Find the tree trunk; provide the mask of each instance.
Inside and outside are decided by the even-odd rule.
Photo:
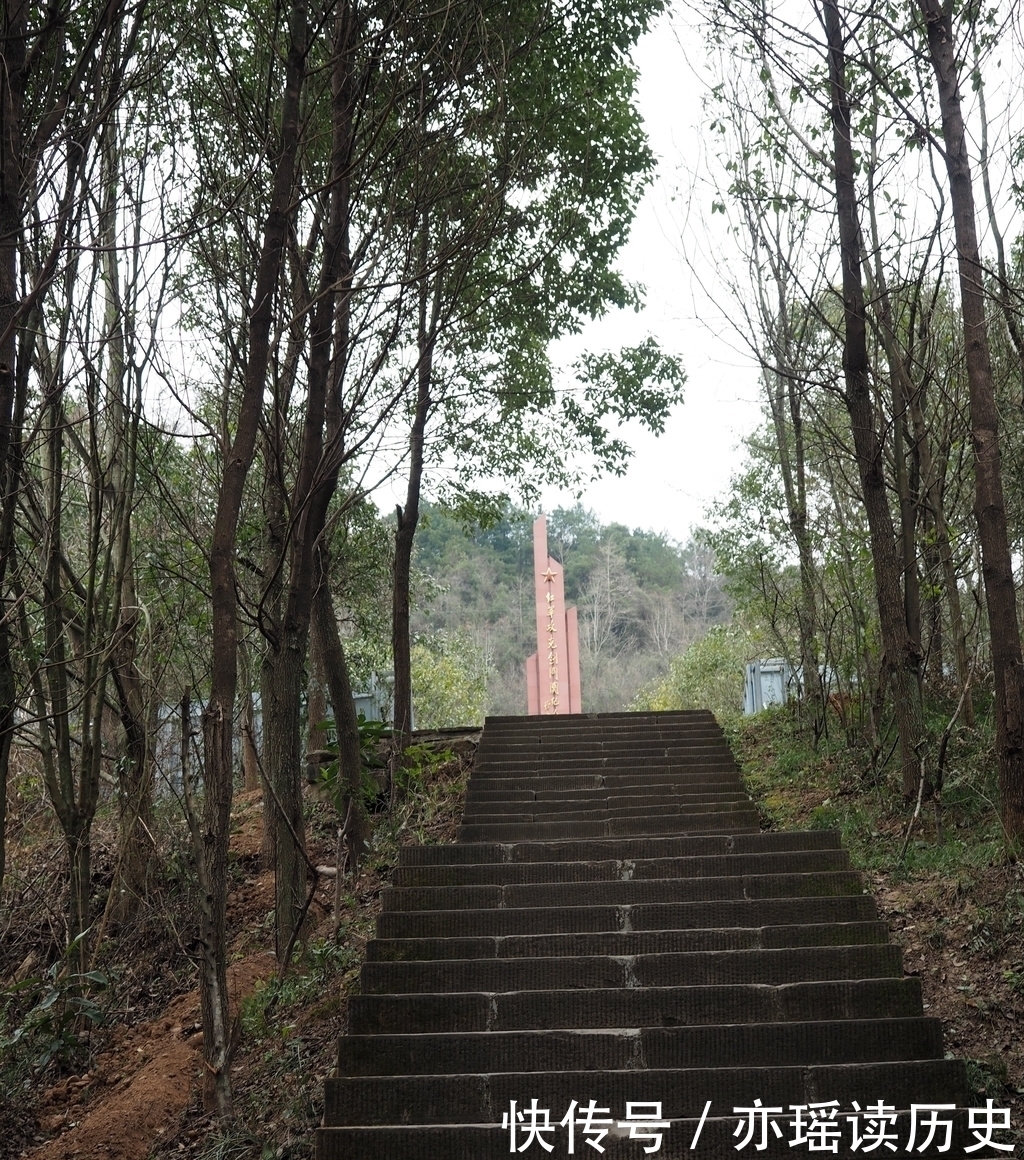
[[[339,775],[344,787],[338,803],[343,823],[343,837],[350,872],[355,875],[365,850],[370,830],[362,798],[362,759],[357,717],[346,658],[339,633],[329,586],[329,554],[322,545],[317,554],[317,576],[312,605],[312,633],[316,640],[316,647],[323,659],[327,688],[333,711],[339,751]]]
[[[870,263],[865,262],[868,284],[888,368],[892,405],[894,479],[899,506],[904,608],[905,620],[912,647],[920,658],[923,653],[922,643],[920,578],[917,555],[918,506],[914,497],[920,486],[919,442],[915,440],[912,447],[914,463],[913,479],[908,460],[907,442],[908,416],[912,402],[918,392],[896,338],[891,300],[878,231],[874,184],[877,165],[877,135],[873,129],[871,141],[871,161],[868,173],[868,209],[872,248],[874,255],[873,285]],[[877,110],[873,110],[873,124],[877,123]],[[918,681],[922,677],[918,662]]]
[[[314,785],[319,779],[320,763],[311,755],[324,751],[328,739],[324,724],[327,717],[327,703],[324,660],[318,634],[312,632],[312,612],[308,656],[305,772],[307,781]]]
[[[927,664],[923,677],[939,690],[946,686],[945,635],[943,630],[941,594],[943,590],[941,562],[935,540],[934,527],[925,527],[926,538],[922,547],[922,553],[927,581],[927,587],[923,607],[924,613],[923,622],[928,627],[928,639],[926,651]]]
[[[798,628],[800,639],[803,695],[814,708],[816,737],[824,723],[824,701],[819,666],[817,597],[817,570],[809,531],[806,492],[806,464],[801,399],[798,387],[792,376],[776,371],[776,393],[770,398],[778,449],[790,531],[797,548],[801,597],[797,610]],[[788,349],[788,317],[783,290],[779,285],[779,318],[783,333],[782,343]],[[786,419],[786,409],[794,445],[790,450]]]
[[[314,552],[324,526],[344,455],[343,434],[330,420],[341,410],[330,402],[338,389],[336,363],[343,366],[349,352],[335,341],[337,316],[345,312],[351,273],[348,248],[354,98],[352,60],[355,32],[353,4],[344,2],[337,11],[332,48],[332,130],[331,181],[323,248],[323,260],[310,314],[308,375],[299,459],[290,505],[288,576],[280,619],[270,638],[264,667],[271,665],[268,692],[274,705],[263,705],[263,744],[268,776],[280,799],[275,824],[277,883],[276,937],[279,956],[285,955],[306,900],[302,882],[306,860],[302,846],[302,733],[301,696],[314,582]],[[347,331],[339,325],[342,341],[347,344]]]
[[[23,208],[22,151],[21,130],[28,5],[18,0],[5,0],[3,18],[3,33],[0,43],[3,67],[0,71],[0,335],[5,337],[0,349],[0,499],[3,505],[0,514],[0,888],[4,881],[5,863],[7,787],[17,699],[5,581],[13,545],[14,511],[17,495],[15,474],[11,469],[11,449],[21,439],[15,418],[17,385],[17,338],[14,324],[20,299],[18,272],[18,250]]]
[[[142,678],[132,660],[123,657],[120,664],[115,660],[112,671],[125,738],[125,748],[118,772],[119,844],[117,868],[106,913],[113,922],[122,922],[135,912],[139,901],[147,895],[156,851],[153,841],[153,765],[145,702],[140,685]]]
[[[66,836],[70,875],[69,898],[69,942],[73,942],[87,931],[90,925],[91,869],[91,818],[76,817]],[[74,959],[83,968],[86,963],[85,946],[80,945]]]
[[[237,601],[234,565],[239,514],[246,480],[253,460],[269,361],[274,291],[279,277],[293,189],[308,35],[308,14],[305,0],[293,0],[289,14],[290,39],[281,122],[282,150],[276,166],[270,207],[265,224],[249,321],[245,377],[233,440],[227,430],[222,433],[224,462],[209,556],[211,595],[211,693],[203,714],[204,790],[201,843],[197,852],[205,881],[201,938],[204,964],[200,979],[208,1105],[213,1104],[222,1120],[233,1114],[230,1074],[230,1053],[225,939],[227,858],[233,779],[232,747],[237,674]]]
[[[413,491],[411,471],[406,506],[396,508],[395,548],[392,579],[392,638],[394,674],[393,737],[396,761],[401,761],[401,755],[409,743],[412,722],[410,607],[411,560],[418,513],[416,507],[410,512],[408,498]]]
[[[954,51],[951,15],[938,0],[919,0],[938,89],[955,236],[957,245],[976,484],[975,507],[990,629],[995,691],[996,739],[1001,811],[1004,830],[1014,843],[1024,840],[1024,668],[1001,477],[999,431],[986,318],[984,275],[978,246],[974,197]]]
[[[259,671],[259,682],[261,705],[263,772],[269,778],[268,748],[278,743],[270,738],[272,731],[281,725],[280,719],[267,711],[267,702],[277,696],[268,682],[273,660],[272,654],[280,645],[282,625],[283,561],[289,541],[286,514],[286,500],[283,481],[279,474],[283,462],[285,437],[282,429],[281,405],[274,406],[272,424],[264,442],[264,573],[269,579],[262,594],[259,624],[265,640]],[[261,867],[265,870],[276,869],[277,858],[278,811],[271,793],[261,780],[263,825],[261,852]],[[286,935],[281,950],[288,944]]]
[[[823,19],[828,49],[836,188],[845,318],[843,360],[846,405],[850,416],[856,458],[870,534],[882,644],[893,680],[894,712],[900,743],[903,795],[908,799],[916,794],[919,778],[919,747],[924,736],[919,676],[919,653],[909,635],[900,585],[901,561],[896,550],[896,537],[886,489],[882,445],[877,432],[871,393],[866,331],[866,315],[861,274],[861,238],[855,182],[855,165],[851,135],[850,106],[846,85],[845,46],[837,0],[824,0]]]
[[[426,264],[428,248],[428,221],[424,212],[421,228],[421,254],[422,264],[419,289],[418,352],[416,404],[409,439],[410,463],[405,506],[396,508],[395,555],[393,569],[392,608],[392,635],[394,670],[394,742],[396,763],[408,745],[412,726],[410,607],[411,558],[418,521],[424,462],[424,446],[426,427],[432,401],[430,396],[434,342],[433,329],[428,315],[430,294]]]
[[[924,505],[933,522],[934,530],[934,552],[941,574],[949,612],[958,683],[964,699],[962,713],[965,725],[971,728],[976,724],[972,692],[969,686],[970,672],[969,653],[958,580],[945,512],[942,481],[943,469],[939,466],[946,458],[942,453],[937,464],[928,436],[921,393],[917,390],[911,398],[911,415],[920,463],[921,491]]]
[[[304,827],[301,792],[303,759],[301,741],[301,694],[307,634],[286,628],[279,635],[277,647],[268,648],[262,664],[261,685],[264,772],[270,788],[264,786],[265,818],[269,809],[273,824],[275,859],[276,952],[282,962],[304,906],[306,865],[300,849],[304,844]]]
[[[8,452],[0,463],[0,497],[2,504],[0,515],[0,892],[3,886],[6,864],[6,838],[7,794],[11,751],[16,720],[17,691],[11,647],[11,631],[8,621],[8,603],[6,597],[6,576],[14,543],[14,514],[17,486],[10,461],[13,457]],[[6,429],[0,437],[0,444],[11,445],[11,421],[7,417],[8,396],[13,404],[15,375],[11,366],[0,364],[0,424]],[[0,295],[3,295],[3,277],[0,273]],[[2,303],[0,303],[0,321],[2,321]],[[0,248],[0,261],[4,255]]]
[[[204,1064],[203,1101],[207,1110],[216,1110],[223,1120],[232,1114],[228,993],[226,968],[227,954],[225,919],[227,875],[227,837],[231,800],[231,781],[212,781],[209,775],[212,759],[217,761],[217,770],[230,769],[232,736],[231,719],[208,703],[202,715],[204,767],[207,772],[201,819],[195,815],[190,788],[191,704],[187,691],[181,703],[181,741],[182,781],[188,819],[197,855],[197,876],[199,884],[199,975]]]
[[[255,714],[253,694],[251,689],[244,694],[242,709],[241,732],[243,787],[246,792],[261,789],[260,766],[260,759],[255,740]]]

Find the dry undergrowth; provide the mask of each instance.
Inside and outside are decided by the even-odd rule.
[[[277,979],[272,947],[273,875],[259,870],[263,804],[258,793],[238,794],[233,811],[228,919],[232,945],[231,988],[234,1003],[242,1006],[242,1033],[233,1068],[237,1121],[223,1131],[204,1113],[199,1099],[202,1043],[194,967],[189,952],[193,890],[177,878],[184,853],[171,853],[163,880],[135,928],[111,932],[96,961],[109,972],[111,984],[100,1000],[106,1010],[102,1026],[80,1050],[55,1059],[34,1079],[25,1067],[0,1069],[0,1158],[142,1160],[148,1157],[299,1157],[312,1155],[312,1134],[322,1113],[323,1082],[334,1063],[336,1039],[346,1028],[347,1000],[379,907],[379,894],[402,844],[451,841],[460,815],[469,760],[466,749],[461,757],[429,765],[406,799],[377,814],[373,847],[356,881],[343,880],[338,937],[333,938],[334,878],[320,878],[304,953],[284,980]],[[40,816],[31,827],[22,826],[10,846],[14,866],[8,934],[0,964],[0,981],[51,958],[61,935],[59,901],[64,882],[58,844]],[[309,854],[319,866],[334,863],[335,816],[330,805],[311,791],[307,804]],[[103,820],[97,825],[98,886],[109,880]],[[40,849],[50,850],[51,863],[39,864]],[[47,897],[55,909],[39,907],[37,896]]]

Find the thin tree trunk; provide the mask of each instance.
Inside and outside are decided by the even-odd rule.
[[[409,438],[410,462],[405,506],[396,508],[396,525],[392,596],[392,635],[394,670],[394,734],[395,760],[399,761],[409,742],[412,724],[410,609],[411,561],[418,519],[424,462],[425,432],[431,405],[431,388],[434,340],[429,312],[430,294],[426,268],[428,248],[428,220],[425,212],[421,225],[421,275],[419,289],[418,352],[416,404]]]
[[[316,648],[323,659],[327,689],[333,711],[339,751],[339,774],[344,790],[338,804],[343,823],[342,837],[347,855],[349,871],[355,874],[365,851],[369,828],[362,797],[362,759],[357,717],[346,658],[339,633],[329,586],[329,554],[322,544],[317,553],[317,574],[313,596],[311,632],[316,641]]]
[[[255,715],[253,694],[250,689],[244,694],[242,708],[241,734],[243,785],[244,790],[249,792],[260,788],[260,759],[255,740]]]
[[[99,230],[103,250],[100,256],[102,280],[106,299],[104,317],[106,432],[105,502],[109,505],[118,601],[111,653],[111,668],[124,735],[124,750],[118,769],[119,836],[117,865],[106,914],[111,921],[123,921],[136,910],[137,902],[146,895],[156,853],[152,837],[152,752],[147,725],[147,705],[143,678],[136,664],[139,606],[135,584],[132,522],[141,395],[129,400],[126,352],[132,335],[134,304],[126,301],[121,289],[116,213],[120,176],[120,157],[116,124],[107,124],[101,137],[101,173],[103,201]],[[134,208],[141,217],[141,205]]]
[[[901,561],[897,554],[895,532],[886,491],[882,445],[877,432],[870,388],[866,317],[861,271],[861,237],[858,213],[843,30],[836,0],[823,0],[823,19],[828,49],[837,203],[845,317],[843,359],[846,404],[850,417],[857,463],[870,534],[882,644],[893,679],[894,711],[900,743],[903,792],[907,800],[915,795],[919,778],[918,748],[924,736],[919,676],[919,654],[908,632],[900,585]]]
[[[125,748],[118,775],[119,843],[117,869],[111,891],[111,902],[107,912],[111,921],[122,922],[136,911],[138,901],[147,894],[156,851],[153,841],[153,765],[145,701],[141,688],[142,678],[132,658],[122,655],[120,662],[115,658],[112,670],[125,740]]]
[[[279,475],[283,458],[282,405],[275,405],[271,428],[264,442],[265,469],[264,473],[265,539],[264,572],[268,578],[261,602],[260,627],[266,642],[260,659],[259,678],[261,709],[263,770],[275,786],[270,751],[278,743],[272,731],[281,726],[281,719],[267,709],[277,695],[273,686],[273,673],[282,632],[283,561],[289,539],[287,532],[286,501],[283,481]],[[263,827],[260,864],[265,871],[275,869],[277,864],[277,844],[280,821],[273,796],[261,782]],[[289,938],[286,932],[281,945],[283,951]],[[277,376],[278,384],[287,376]]]
[[[282,962],[304,910],[306,863],[299,846],[305,840],[301,788],[302,752],[300,727],[302,681],[306,648],[306,634],[286,625],[279,634],[276,647],[268,648],[264,659],[261,680],[264,770],[274,792],[266,795],[273,824],[275,851],[275,904],[278,920],[275,925],[277,957]]]
[[[0,466],[0,497],[3,501],[0,516],[0,891],[3,886],[6,864],[6,838],[7,792],[11,751],[16,720],[17,690],[11,648],[11,631],[8,621],[9,612],[6,594],[6,577],[13,547],[14,513],[17,485],[10,461],[13,457],[8,452]],[[13,400],[15,378],[12,367],[2,363],[0,367],[0,409],[6,409],[8,396]],[[0,436],[0,443],[14,443],[10,436],[11,421],[0,415],[0,423],[9,428],[4,436]]]
[[[922,553],[927,581],[923,620],[928,626],[928,639],[926,651],[927,665],[924,677],[936,688],[941,688],[946,684],[945,663],[945,638],[942,621],[942,604],[940,595],[943,590],[941,561],[936,542],[934,527],[926,527]]]
[[[18,249],[23,209],[22,150],[21,131],[28,6],[20,0],[5,0],[3,16],[3,32],[0,47],[4,67],[0,71],[0,335],[6,336],[0,349],[0,496],[3,506],[0,516],[0,888],[4,879],[5,868],[7,787],[17,699],[6,591],[6,577],[13,545],[14,508],[17,498],[15,474],[11,469],[11,449],[20,441],[19,426],[15,420],[17,385],[17,336],[13,325],[20,300],[18,280]]]
[[[312,631],[312,612],[308,654],[306,734],[305,755],[306,780],[312,784],[318,782],[320,765],[313,755],[323,751],[327,743],[327,733],[324,726],[327,715],[326,677],[323,656],[318,635]]]
[[[200,940],[203,949],[200,990],[204,1034],[203,1051],[208,1081],[204,1095],[223,1120],[233,1115],[230,1069],[229,1019],[226,970],[226,902],[228,841],[233,778],[233,734],[237,673],[237,601],[234,563],[239,515],[245,483],[253,460],[269,361],[274,292],[279,276],[293,190],[308,36],[308,14],[305,0],[292,0],[289,16],[290,39],[281,122],[282,150],[276,165],[269,213],[265,223],[249,325],[244,385],[233,440],[227,430],[222,433],[224,461],[210,550],[212,633],[211,693],[203,714],[204,792],[198,857],[202,865],[203,899]]]
[[[771,402],[790,530],[797,547],[801,597],[797,613],[803,675],[803,695],[814,707],[816,736],[824,717],[824,701],[819,666],[817,601],[816,597],[817,571],[809,532],[806,493],[806,473],[802,410],[799,389],[791,376],[776,372],[776,390]],[[788,346],[788,314],[783,299],[784,295],[780,284],[780,325],[783,329],[783,342]],[[793,443],[791,454],[785,414],[787,408]]]
[[[280,624],[269,644],[264,667],[270,664],[274,674],[269,689],[271,703],[263,706],[264,750],[267,773],[288,817],[276,816],[277,947],[283,956],[305,914],[305,874],[307,862],[303,849],[302,794],[301,695],[314,585],[314,554],[336,486],[343,455],[341,431],[332,430],[325,446],[325,433],[332,416],[330,397],[335,393],[332,366],[338,296],[348,299],[350,266],[347,250],[350,207],[350,172],[353,144],[353,100],[352,55],[355,35],[354,4],[346,3],[338,9],[333,38],[331,181],[322,265],[310,315],[309,364],[299,463],[292,494],[288,576]]]
[[[246,792],[261,789],[260,758],[255,736],[255,711],[251,663],[248,644],[243,641],[239,644],[240,652],[240,665],[243,684],[240,732],[241,737],[243,787]]]
[[[897,343],[891,300],[878,231],[875,195],[875,174],[877,167],[877,109],[872,110],[871,160],[868,168],[867,205],[874,263],[865,262],[864,266],[889,373],[889,383],[892,401],[892,416],[894,479],[899,506],[904,614],[911,645],[919,659],[923,653],[922,643],[920,579],[917,555],[917,534],[918,512],[908,461],[907,438],[909,408],[918,391]],[[872,45],[872,67],[875,67],[874,45]],[[914,479],[919,482],[920,473],[918,465]],[[919,697],[921,676],[918,662]]]
[[[970,680],[969,652],[958,579],[945,511],[941,476],[942,472],[936,463],[928,437],[920,392],[916,392],[911,401],[911,415],[920,462],[921,488],[924,504],[934,524],[934,550],[941,574],[949,613],[958,684],[963,693],[963,705],[962,712],[965,725],[972,729],[976,723]]]
[[[1015,843],[1024,838],[1024,668],[1001,476],[999,433],[986,318],[984,277],[977,237],[975,205],[954,50],[951,14],[938,0],[919,0],[938,89],[955,236],[957,247],[976,482],[975,507],[990,628],[995,691],[996,740],[1001,811],[1004,830]]]

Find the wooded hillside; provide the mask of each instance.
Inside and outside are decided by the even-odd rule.
[[[726,620],[731,610],[709,548],[697,540],[682,546],[657,533],[616,524],[604,525],[580,504],[570,509],[556,509],[548,518],[549,550],[565,567],[566,600],[578,607],[584,710],[592,713],[627,709],[641,689],[665,675],[671,661],[715,624]],[[533,586],[532,515],[515,510],[488,530],[467,536],[458,522],[438,508],[430,508],[419,533],[416,563],[421,575],[413,622],[421,658],[419,696],[432,697],[431,682],[438,680],[437,655],[452,655],[467,672],[487,674],[483,689],[478,685],[476,713],[525,713],[525,658],[537,648]],[[425,724],[466,724],[447,712],[443,720],[421,713]],[[742,689],[742,671],[736,670],[736,688]]]

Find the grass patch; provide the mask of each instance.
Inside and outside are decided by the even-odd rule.
[[[879,769],[866,746],[851,743],[836,721],[818,741],[788,705],[736,722],[728,732],[749,789],[767,829],[838,829],[856,867],[903,877],[932,873],[956,874],[995,864],[1006,858],[1005,843],[995,804],[998,795],[991,733],[982,728],[955,730],[947,748],[943,789],[938,799],[925,799],[904,853],[904,843],[914,807],[904,801],[895,761]],[[935,732],[942,730],[946,719],[935,709],[930,715]]]

